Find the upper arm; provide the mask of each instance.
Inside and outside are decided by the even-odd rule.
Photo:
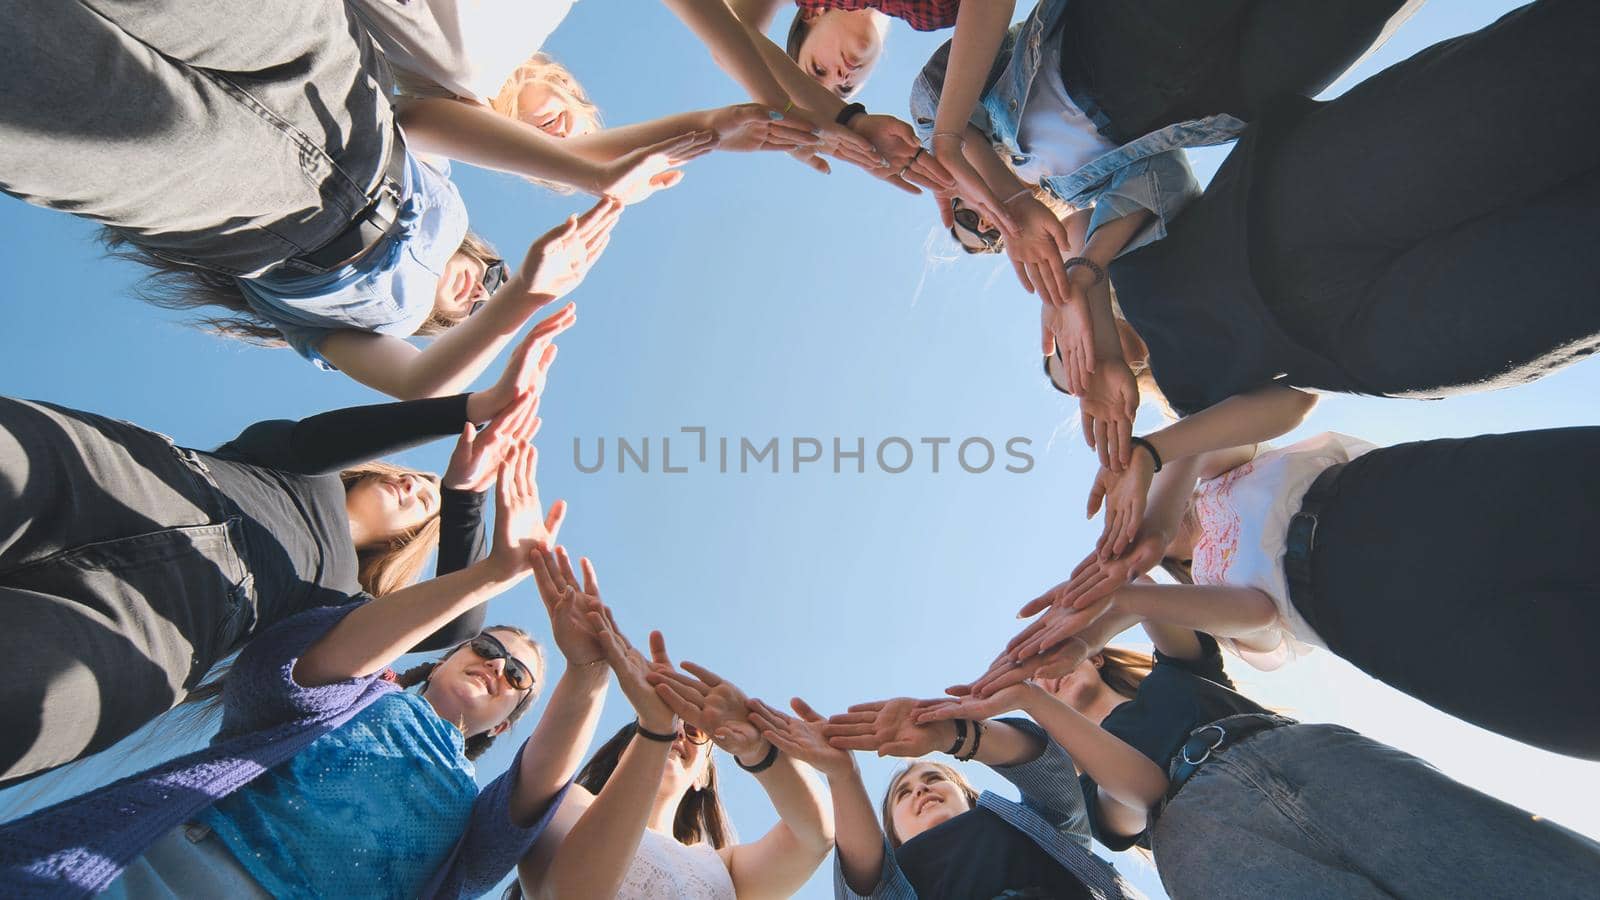
[[[780,8],[786,4],[786,0],[728,0],[728,4],[737,18],[746,25],[763,32],[770,28]]]
[[[1259,445],[1255,444],[1247,444],[1240,446],[1205,452],[1198,457],[1196,477],[1203,481],[1215,478],[1254,459]]]
[[[408,383],[408,376],[422,351],[401,338],[370,332],[346,329],[333,332],[323,339],[318,349],[327,360],[354,380],[397,399],[419,399]]]
[[[1146,620],[1140,623],[1157,650],[1165,656],[1179,660],[1197,661],[1203,657],[1205,649],[1196,632],[1189,628]]]
[[[826,857],[828,851],[808,850],[781,820],[756,842],[738,844],[718,851],[732,877],[737,897],[741,900],[770,897],[779,898],[788,897],[800,889]]]
[[[543,877],[553,864],[567,835],[595,799],[595,795],[579,784],[572,784],[563,802],[528,853],[524,855],[518,866],[518,878],[526,895],[534,899],[551,896]]]
[[[1096,786],[1098,803],[1099,825],[1101,831],[1127,838],[1136,838],[1147,829],[1149,822],[1148,810],[1134,808],[1118,800],[1102,788]]]

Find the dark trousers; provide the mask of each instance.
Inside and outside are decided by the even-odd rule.
[[[1072,0],[1062,34],[1062,74],[1069,91],[1097,106],[1110,120],[1108,137],[1124,143],[1175,122],[1222,113],[1250,121],[1287,95],[1314,96],[1378,45],[1422,4],[1423,0]]]
[[[1358,385],[1381,386],[1384,393],[1436,395],[1451,387],[1479,390],[1531,380],[1600,348],[1600,254],[1593,249],[1600,195],[1600,117],[1593,115],[1600,88],[1600,5],[1588,0],[1542,0],[1511,12],[1488,28],[1440,43],[1374,76],[1333,101],[1318,105],[1269,136],[1255,180],[1253,240],[1257,281],[1283,328],[1305,345],[1336,359]]]
[[[369,37],[339,0],[48,0],[0,0],[7,36],[0,57],[0,189],[28,202],[73,213],[112,228],[166,258],[236,275],[250,275],[329,241],[367,204],[366,190],[377,178],[392,131],[386,69]]]
[[[1370,452],[1347,465],[1319,519],[1312,556],[1312,596],[1295,595],[1294,603],[1333,652],[1385,683],[1470,723],[1551,751],[1600,760],[1600,657],[1593,644],[1600,631],[1600,568],[1596,564],[1600,514],[1600,427],[1537,431],[1403,444]]]
[[[238,551],[238,522],[224,517],[221,497],[192,461],[162,436],[123,422],[43,404],[0,398],[0,659],[5,660],[5,677],[0,679],[0,787],[108,747],[172,706],[239,640],[250,620],[250,579]]]

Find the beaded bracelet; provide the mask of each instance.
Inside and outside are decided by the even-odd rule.
[[[982,721],[974,721],[972,734],[973,738],[970,750],[966,755],[956,757],[960,761],[969,761],[975,758],[979,750],[984,729]]]
[[[1098,285],[1106,281],[1107,275],[1104,268],[1089,258],[1081,256],[1075,256],[1066,260],[1063,264],[1064,271],[1078,264],[1089,268],[1095,277],[1094,285]]]

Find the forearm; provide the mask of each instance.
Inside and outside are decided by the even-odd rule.
[[[946,75],[935,120],[935,132],[963,132],[981,96],[984,84],[1009,27],[1015,0],[985,0],[985,2],[962,3],[959,7]]]
[[[849,774],[830,778],[829,783],[835,821],[835,850],[844,879],[857,894],[868,895],[881,879],[884,862],[884,837],[858,767],[853,764]]]
[[[1140,209],[1101,225],[1090,234],[1080,254],[1103,268],[1108,266],[1127,246],[1136,234],[1148,224],[1153,215],[1149,210]]]
[[[1045,749],[1045,743],[1038,736],[1019,729],[1006,722],[995,719],[989,719],[975,724],[982,729],[977,753],[973,758],[989,766],[1017,766],[1036,760]],[[963,754],[971,753],[974,735],[970,725]]]
[[[523,823],[532,821],[556,793],[572,779],[591,743],[602,712],[609,681],[609,670],[601,662],[576,667],[568,666],[551,692],[547,706],[522,755],[517,790],[512,799],[511,812],[515,821]]]
[[[1031,191],[1034,187],[1024,182],[1006,165],[981,131],[975,127],[968,125],[961,130],[964,136],[963,155],[978,173],[990,190],[1002,201],[1008,201],[1024,190]]]
[[[609,163],[637,150],[683,135],[710,129],[710,110],[695,110],[676,114],[633,124],[606,128],[594,133],[566,139],[565,144],[572,152],[596,163]]]
[[[568,150],[561,141],[528,124],[505,117],[484,106],[452,99],[430,98],[407,98],[397,103],[397,118],[405,132],[409,147],[416,152],[440,155],[479,167],[558,182],[598,196],[605,180],[603,169],[594,162]]]
[[[614,898],[642,837],[670,747],[668,743],[635,738],[624,751],[618,765],[598,795],[561,842],[544,880],[551,896],[565,900],[572,898]]]
[[[781,752],[773,765],[755,776],[770,799],[782,822],[789,830],[800,847],[813,852],[819,860],[834,843],[834,824],[820,785],[801,764]],[[759,763],[759,759],[742,761],[748,764]]]
[[[739,82],[754,100],[782,110],[788,104],[788,96],[782,85],[769,69],[756,45],[753,32],[737,19],[724,0],[662,0],[665,4],[706,46],[719,68]]]
[[[1168,782],[1164,772],[1147,757],[1040,688],[1030,689],[1030,698],[1022,709],[1071,755],[1073,762],[1117,801],[1133,809],[1148,811],[1164,797]]]
[[[375,674],[388,666],[450,620],[513,586],[520,579],[504,580],[485,561],[455,573],[426,581],[380,597],[353,611],[307,650],[295,666],[294,677],[300,685],[312,687]]]
[[[1162,470],[1154,475],[1148,497],[1144,518],[1140,528],[1141,533],[1154,532],[1161,534],[1169,540],[1176,535],[1184,513],[1193,497],[1200,457],[1189,457],[1164,464]]]
[[[845,101],[825,88],[806,72],[781,48],[768,38],[757,26],[751,25],[752,39],[768,68],[800,107],[827,121],[834,121],[845,105]]]
[[[1227,638],[1246,639],[1273,625],[1277,618],[1277,610],[1271,598],[1262,591],[1252,588],[1211,585],[1168,585],[1133,583],[1118,590],[1114,603],[1124,613],[1150,621]]]
[[[1316,403],[1316,396],[1285,386],[1273,384],[1242,394],[1236,395],[1146,436],[1154,444],[1164,463],[1223,449],[1256,444],[1281,436],[1299,426]]]
[[[227,446],[229,453],[257,465],[305,475],[327,475],[445,437],[459,434],[466,419],[467,401],[465,395],[368,405],[328,411],[293,423],[271,422],[253,425]]]

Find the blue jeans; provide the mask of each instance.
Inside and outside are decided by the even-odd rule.
[[[1600,880],[1600,844],[1450,779],[1424,761],[1337,725],[1297,724],[1260,732],[1222,750],[1203,765],[1164,808],[1150,834],[1162,883],[1174,900],[1216,897],[1311,900],[1315,898],[1546,898],[1590,896]]]
[[[120,421],[43,404],[0,398],[0,658],[9,661],[0,685],[0,787],[108,747],[177,703],[247,632],[254,619],[254,585],[243,558],[240,520],[228,517],[220,494],[194,461],[160,435]]]
[[[338,0],[48,0],[0,0],[0,15],[8,34],[0,61],[0,190],[34,204],[70,212],[111,227],[159,256],[233,275],[255,275],[294,255],[319,247],[348,226],[378,176],[393,132],[386,68],[366,33]]]

